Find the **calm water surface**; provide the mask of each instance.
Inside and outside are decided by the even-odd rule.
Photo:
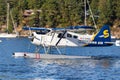
[[[60,50],[66,53],[64,54],[69,54],[74,55],[72,54],[79,55],[84,55],[88,56],[93,55],[91,56],[96,56],[96,58],[82,59],[55,59],[57,60],[51,59],[47,60],[35,59],[17,58],[12,57],[12,53],[15,52],[34,52],[35,46],[31,45],[29,40],[26,38],[17,38],[13,39],[0,39],[2,41],[0,44],[0,80],[120,80],[120,57],[119,59],[120,53],[120,47],[114,47],[116,46],[109,47],[95,48],[65,48]],[[43,52],[42,48],[41,51],[42,52]],[[100,57],[98,56],[102,56],[102,58]]]

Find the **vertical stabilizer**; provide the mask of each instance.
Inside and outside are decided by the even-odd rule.
[[[92,40],[95,41],[110,42],[111,42],[111,36],[110,29],[108,25],[104,25],[97,34],[95,34]]]

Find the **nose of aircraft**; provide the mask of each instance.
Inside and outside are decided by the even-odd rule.
[[[32,43],[34,39],[34,34],[33,33],[27,38],[29,38]]]

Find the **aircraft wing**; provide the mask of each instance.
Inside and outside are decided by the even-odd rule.
[[[81,30],[85,29],[83,30],[89,30],[96,29],[94,27],[90,26],[69,26],[65,29],[75,30],[73,29],[83,29]]]
[[[23,26],[23,28],[21,29],[26,30],[46,30],[46,28],[40,27],[41,28],[35,27],[31,27]]]
[[[52,29],[53,33],[55,31],[59,32],[57,31],[66,31],[64,30],[69,31],[82,30],[92,30],[96,28],[89,26],[69,26],[65,28],[49,28]],[[36,30],[34,31],[43,30],[43,31],[46,30],[50,30],[48,28],[40,27],[29,27],[25,26],[24,25],[23,30]]]

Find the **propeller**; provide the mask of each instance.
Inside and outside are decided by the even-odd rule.
[[[40,39],[38,38],[32,33],[31,37],[30,35],[29,38],[32,42],[35,38],[36,39],[40,41]]]
[[[60,38],[56,44],[56,46],[57,46],[66,33],[68,31],[66,30],[65,30]]]

